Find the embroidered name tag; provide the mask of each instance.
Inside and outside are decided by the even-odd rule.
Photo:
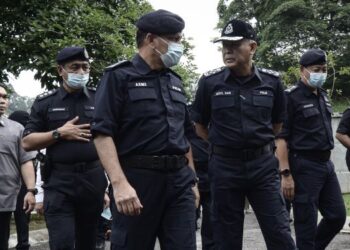
[[[179,87],[171,85],[171,89],[176,90],[174,91],[182,92],[182,89]]]
[[[136,82],[134,86],[137,87],[147,87],[148,86],[146,82]]]
[[[303,108],[307,108],[314,107],[314,104],[306,104],[308,105],[304,105]]]
[[[220,91],[218,93],[217,91],[214,95],[216,96],[227,95],[232,95],[232,91]]]
[[[269,93],[266,91],[259,91],[259,94],[263,95],[267,95]]]
[[[66,111],[68,109],[63,107],[61,108],[53,108],[52,107],[51,112],[53,112]]]
[[[88,110],[94,110],[94,106],[85,106],[85,109]]]

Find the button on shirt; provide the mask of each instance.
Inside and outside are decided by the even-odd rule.
[[[22,125],[18,123],[3,117],[0,117],[0,187],[0,212],[7,211],[14,211],[16,207],[17,196],[21,185],[21,171],[20,169],[21,165],[30,160],[34,159],[36,155],[36,151],[25,152],[21,145],[22,134],[24,129]]]
[[[80,91],[77,93],[69,93],[62,87],[59,88],[46,96],[44,95],[38,97],[35,101],[31,109],[30,120],[25,129],[24,135],[35,132],[43,132],[52,131],[64,125],[68,121],[79,115],[78,124],[90,123],[92,119],[95,106],[94,103],[94,98],[95,92],[92,90]],[[98,155],[92,140],[89,142],[83,142],[75,140],[64,140],[62,139],[47,148],[47,155],[50,156],[51,161],[55,163],[71,164],[81,162],[88,162],[98,160]]]
[[[244,78],[238,78],[234,76],[229,68],[225,67],[213,73],[205,74],[199,81],[195,101],[193,105],[193,117],[194,121],[207,127],[209,126],[209,140],[212,144],[237,149],[246,149],[259,147],[271,142],[274,138],[273,128],[272,124],[277,124],[283,122],[285,115],[285,98],[282,84],[278,76],[263,71],[254,67],[252,75]]]
[[[190,121],[186,105],[186,99],[182,84],[180,77],[169,69],[165,69],[160,71],[152,71],[146,62],[137,54],[131,61],[126,61],[114,67],[107,69],[101,80],[96,96],[96,110],[92,130],[94,134],[99,133],[108,135],[114,138],[118,151],[119,156],[130,154],[147,155],[182,155],[188,152],[189,144],[185,137],[193,128]]]
[[[317,150],[324,151],[333,149],[334,143],[332,133],[331,120],[332,108],[326,92],[320,88],[318,91],[318,95],[314,94],[311,89],[306,86],[303,82],[299,81],[296,86],[293,87],[286,91],[287,97],[287,112],[288,110],[287,120],[284,124],[281,134],[278,136],[285,139],[288,143],[289,148],[292,150]]]

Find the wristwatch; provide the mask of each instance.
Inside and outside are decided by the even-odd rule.
[[[32,188],[34,189],[27,189],[27,192],[30,192],[34,195],[36,195],[38,192],[37,188]]]
[[[53,131],[52,134],[53,139],[58,140],[59,140],[61,135],[59,131],[57,129]]]
[[[287,177],[290,176],[291,172],[290,173],[290,169],[281,169],[283,170],[279,170],[281,171],[279,172],[281,176]]]

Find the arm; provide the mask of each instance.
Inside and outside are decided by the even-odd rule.
[[[273,124],[273,131],[275,135],[277,135],[281,132],[282,128],[282,125],[284,124],[280,123],[276,123],[278,124]]]
[[[201,124],[197,123],[195,123],[195,127],[197,135],[203,139],[203,140],[208,141],[208,128],[205,126]]]
[[[336,133],[336,137],[343,146],[349,149],[350,149],[350,138],[348,134],[350,134],[350,109],[347,109],[343,114],[340,122],[337,129]]]
[[[121,167],[118,157],[116,148],[112,137],[101,134],[96,134],[94,141],[99,157],[104,168],[108,175],[113,188],[113,193],[118,211],[126,215],[138,215],[141,213],[142,205],[133,187],[129,183]]]
[[[25,162],[21,165],[21,173],[25,184],[28,190],[29,189],[34,189],[35,187],[35,175],[33,162],[34,161],[30,160]],[[27,192],[24,198],[24,204],[23,209],[25,209],[27,213],[31,212],[34,208],[35,204],[35,198],[33,193],[31,192]]]
[[[350,149],[350,138],[347,134],[343,134],[338,132],[336,134],[336,139],[345,147],[349,149]]]

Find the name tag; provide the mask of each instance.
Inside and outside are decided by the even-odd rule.
[[[314,107],[314,104],[306,104],[308,105],[304,105],[303,108],[307,108]]]
[[[213,95],[217,96],[221,96],[224,95],[222,96],[228,95],[232,95],[232,91],[219,91],[217,92]]]
[[[147,87],[148,86],[146,82],[136,82],[134,86],[137,87]]]
[[[52,107],[51,112],[56,112],[65,111],[68,109],[64,107],[61,108],[61,107],[58,108],[53,108]]]
[[[174,86],[172,84],[171,89],[179,92],[182,92],[182,89],[180,87]]]
[[[269,93],[266,91],[259,91],[259,94],[263,95],[267,95]]]

